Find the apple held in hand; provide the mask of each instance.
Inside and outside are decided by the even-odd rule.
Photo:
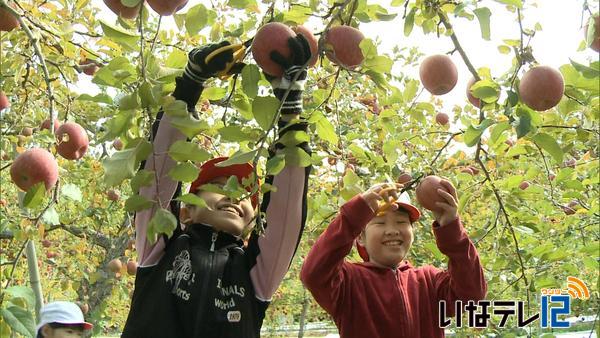
[[[19,155],[12,164],[11,167],[10,172],[12,180],[19,188],[25,191],[29,190],[34,185],[43,181],[47,190],[51,189],[56,183],[58,179],[58,165],[53,155],[44,149],[40,148],[32,148]]]
[[[442,184],[441,185],[442,178],[434,175],[431,175],[424,178],[419,184],[416,189],[416,194],[417,200],[424,208],[429,210],[434,211],[442,212],[443,210],[436,205],[436,202],[446,202],[446,200],[438,193],[438,189],[446,190]]]

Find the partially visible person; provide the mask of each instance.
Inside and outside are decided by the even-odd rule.
[[[40,311],[40,322],[36,328],[37,338],[80,338],[85,336],[86,332],[92,329],[93,325],[84,320],[84,316],[79,306],[74,303],[66,301],[56,301],[44,305]]]

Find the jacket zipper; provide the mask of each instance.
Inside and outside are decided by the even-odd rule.
[[[408,337],[410,332],[410,327],[412,322],[410,319],[410,315],[408,312],[407,306],[406,305],[406,301],[401,287],[402,283],[399,277],[398,276],[397,269],[392,269],[392,272],[397,283],[396,288],[399,294],[401,299],[403,312],[407,313],[407,320],[404,327],[405,329],[406,336]]]
[[[218,235],[218,233],[217,232],[213,232],[212,235],[210,250],[210,252],[214,252],[215,248],[215,243],[217,239]]]

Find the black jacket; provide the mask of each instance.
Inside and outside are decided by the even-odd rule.
[[[211,227],[200,224],[188,226],[189,231],[171,239],[162,258],[157,265],[140,268],[137,273],[131,309],[122,337],[156,338],[213,337],[260,337],[260,329],[268,303],[258,300],[255,296],[249,273],[253,263],[244,249],[243,242],[224,232],[215,232]]]

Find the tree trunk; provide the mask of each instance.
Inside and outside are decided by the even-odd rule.
[[[302,310],[300,320],[300,325],[299,329],[298,338],[303,338],[304,334],[306,314],[307,314],[309,303],[309,298],[307,297],[306,288],[303,287],[303,295]]]

